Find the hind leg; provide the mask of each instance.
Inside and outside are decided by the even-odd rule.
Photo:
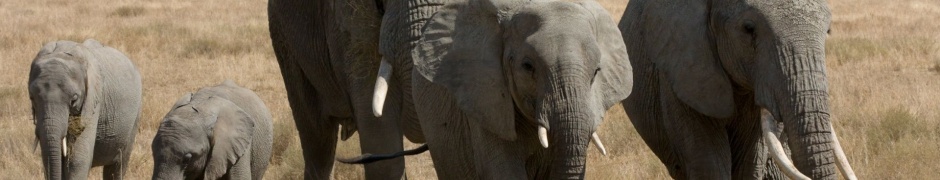
[[[123,179],[124,175],[125,175],[131,154],[133,145],[131,144],[124,148],[119,150],[119,157],[115,158],[116,162],[110,164],[103,167],[103,179],[108,180],[119,180]]]

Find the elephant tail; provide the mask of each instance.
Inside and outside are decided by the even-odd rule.
[[[365,164],[383,160],[391,159],[399,157],[420,154],[428,150],[428,146],[429,145],[425,144],[415,149],[407,150],[390,154],[379,154],[375,155],[367,153],[357,157],[351,158],[337,158],[336,160],[342,163],[349,164]]]

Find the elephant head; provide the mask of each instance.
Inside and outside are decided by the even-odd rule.
[[[93,56],[89,55],[86,47],[102,46],[96,41],[90,39],[82,44],[69,41],[60,41],[48,43],[44,45],[31,65],[28,88],[36,126],[35,133],[42,148],[42,155],[46,179],[62,179],[67,170],[69,145],[82,130],[87,123],[82,121],[93,121],[97,119],[98,105],[98,97],[100,93],[99,78]]]
[[[537,128],[541,144],[550,149],[551,171],[553,177],[583,177],[587,146],[592,134],[602,119],[607,108],[628,96],[632,87],[632,70],[628,62],[625,46],[618,30],[604,9],[594,1],[574,2],[550,1],[504,1],[492,0],[450,5],[436,14],[425,26],[424,34],[414,50],[415,78],[424,78],[433,83],[444,87],[454,96],[461,110],[484,129],[502,139],[510,141],[517,140],[517,128]]]
[[[736,92],[754,94],[754,103],[771,112],[774,118],[783,121],[796,169],[814,179],[834,178],[836,160],[847,167],[841,169],[851,172],[845,159],[834,159],[842,148],[832,143],[836,140],[830,121],[830,116],[824,45],[830,26],[831,15],[826,1],[820,0],[760,1],[752,0],[708,0],[704,1],[631,1],[621,25],[625,32],[630,31],[625,38],[638,45],[629,47],[631,52],[645,51],[678,99],[693,109],[705,115],[716,118],[729,118],[736,110],[733,98]],[[765,138],[772,141],[778,138]]]
[[[216,179],[224,177],[230,168],[240,160],[247,160],[250,155],[252,130],[254,126],[253,120],[245,111],[228,100],[215,96],[201,97],[188,94],[178,100],[171,111],[165,116],[153,141],[152,148],[154,163],[153,179]]]

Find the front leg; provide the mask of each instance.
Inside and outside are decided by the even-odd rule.
[[[81,118],[69,118],[69,130],[66,139],[72,143],[67,143],[69,147],[67,147],[67,156],[69,179],[87,179],[88,173],[93,162],[94,150],[96,141],[97,131],[98,113],[94,112],[89,115],[82,116]]]
[[[732,169],[732,160],[729,140],[723,120],[708,117],[696,111],[679,100],[671,90],[668,84],[664,84],[661,88],[662,106],[666,113],[663,114],[664,126],[667,130],[666,134],[671,143],[671,147],[678,154],[679,164],[667,164],[667,168],[674,168],[672,171],[684,172],[687,177],[693,179],[731,179]]]
[[[244,156],[240,157],[238,161],[232,166],[228,172],[227,176],[230,177],[227,179],[240,179],[238,180],[252,179],[251,162],[251,152],[247,152]]]
[[[471,138],[473,151],[476,168],[480,174],[482,179],[528,179],[526,164],[527,150],[526,145],[542,147],[533,143],[524,143],[523,139],[536,137],[535,132],[526,137],[521,137],[514,141],[503,140],[496,135],[484,129],[479,123],[484,123],[470,120],[470,124],[472,137]],[[505,121],[514,121],[514,119],[505,119]]]

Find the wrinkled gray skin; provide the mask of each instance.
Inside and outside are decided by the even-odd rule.
[[[361,153],[383,154],[402,151],[402,134],[416,144],[424,142],[411,99],[411,72],[412,66],[410,50],[419,37],[420,29],[428,17],[443,5],[443,0],[271,0],[268,5],[269,21],[272,42],[285,84],[295,123],[299,132],[305,161],[305,179],[326,179],[330,177],[334,162],[337,132],[341,131],[341,139],[345,140],[355,132],[359,131]],[[383,57],[394,67],[382,118],[376,118],[372,111],[373,95],[379,63]],[[400,179],[404,174],[404,157],[365,165],[365,178],[370,179]]]
[[[44,45],[32,63],[29,78],[29,93],[36,126],[35,132],[42,150],[42,160],[46,179],[86,179],[90,168],[96,166],[104,166],[103,177],[107,179],[122,179],[133,147],[141,110],[141,81],[140,76],[133,63],[122,53],[112,48],[104,46],[95,40],[89,39],[80,44],[70,41],[51,42]],[[63,157],[63,138],[67,139],[67,156]]]
[[[786,141],[792,153],[791,157],[798,170],[812,179],[835,179],[836,170],[831,135],[828,85],[826,76],[824,43],[830,26],[830,13],[825,0],[762,1],[758,0],[690,0],[672,1],[630,0],[619,26],[627,43],[637,83],[630,98],[623,102],[626,111],[639,133],[676,179],[759,179],[764,176],[767,162],[767,151],[761,138],[760,111],[766,109],[785,126]]]
[[[594,1],[574,2],[550,1],[503,1],[497,0],[454,3],[437,13],[425,27],[425,32],[415,50],[414,92],[415,105],[439,179],[576,179],[583,178],[589,141],[608,108],[630,95],[632,74],[625,48],[618,29],[603,8]],[[548,148],[543,148],[538,139],[537,126],[547,127]]]
[[[269,163],[273,139],[271,114],[260,98],[252,91],[239,86],[229,79],[218,85],[203,88],[195,93],[188,93],[178,100],[164,118],[153,141],[152,147],[154,163],[153,179],[252,179],[261,180]]]

